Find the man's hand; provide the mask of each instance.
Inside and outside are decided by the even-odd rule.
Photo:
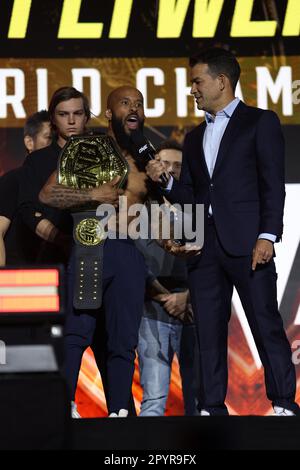
[[[125,192],[117,187],[121,177],[117,176],[110,181],[98,187],[91,190],[92,198],[95,201],[102,203],[111,204],[117,207],[119,203],[119,197]]]
[[[193,323],[194,319],[193,318],[193,314],[191,305],[189,302],[189,292],[188,290],[184,292],[176,293],[164,294],[160,296],[160,301],[164,303],[163,307],[167,310],[168,314],[183,322],[188,323]]]
[[[184,291],[184,292],[165,294],[161,296],[161,301],[164,302],[164,307],[168,313],[169,314],[176,317],[180,316],[184,313],[186,312],[188,305],[188,291]]]
[[[181,245],[179,244],[174,240],[169,239],[171,240],[161,240],[161,245],[165,251],[166,250],[169,253],[175,256],[186,258],[196,256],[200,254],[201,250],[199,246],[197,245],[190,244],[186,243],[185,245]]]
[[[274,250],[272,242],[268,240],[264,239],[258,239],[252,253],[252,270],[254,271],[256,268],[257,264],[264,264],[268,262],[269,262],[273,255]]]
[[[79,189],[70,187],[57,183],[57,172],[53,172],[39,194],[39,200],[44,204],[61,209],[67,209],[84,206],[92,202],[112,204],[116,207],[119,202],[118,197],[125,192],[117,187],[121,177],[117,176],[109,182],[104,184],[99,187],[90,189]]]
[[[146,173],[149,178],[153,181],[162,183],[161,176],[164,173],[167,177],[169,181],[170,175],[166,170],[166,168],[162,161],[161,161],[158,156],[155,160],[152,160],[147,164],[146,169]]]

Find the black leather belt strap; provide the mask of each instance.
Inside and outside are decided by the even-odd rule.
[[[101,307],[102,301],[102,284],[103,262],[103,248],[105,241],[103,229],[101,227],[99,218],[95,215],[95,211],[87,211],[72,213],[74,224],[73,235],[75,243],[75,280],[73,300],[73,305],[75,309],[83,310],[84,309],[97,309]]]

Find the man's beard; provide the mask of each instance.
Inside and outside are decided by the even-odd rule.
[[[119,146],[122,150],[125,150],[131,153],[132,151],[132,143],[130,133],[128,134],[126,133],[122,119],[112,116],[111,124],[114,135]],[[143,131],[144,121],[139,121],[139,129],[141,132]]]

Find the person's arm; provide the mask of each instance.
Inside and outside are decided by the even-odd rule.
[[[278,241],[281,238],[283,226],[283,216],[285,197],[285,173],[284,162],[285,146],[284,139],[279,119],[275,113],[271,111],[264,111],[261,116],[257,125],[256,138],[257,160],[257,167],[259,191],[260,203],[260,221],[259,234],[268,234],[275,235]]]
[[[23,221],[30,229],[33,232],[42,239],[47,242],[53,243],[63,249],[64,251],[67,250],[70,244],[70,237],[59,230],[51,220],[49,220],[49,214],[45,212],[45,208],[37,202],[34,202],[30,200],[26,200],[20,203],[19,212],[21,216]]]
[[[188,307],[189,292],[187,289],[186,291],[180,292],[171,293],[162,297],[162,301],[164,302],[164,307],[169,314],[173,316],[178,317],[185,313],[187,311]]]
[[[38,193],[42,184],[39,172],[39,161],[35,158],[30,158],[30,155],[25,161],[22,170],[20,185],[19,204],[19,212],[22,220],[29,229],[45,241],[53,243],[64,249],[69,242],[69,237],[62,233],[49,218],[49,211],[45,211],[46,208],[38,202]]]
[[[254,271],[256,268],[257,264],[264,264],[269,262],[273,256],[274,252],[273,242],[269,240],[260,238],[258,238],[254,247],[252,255],[252,270]]]
[[[44,204],[60,209],[66,209],[83,206],[88,203],[93,202],[112,204],[112,205],[117,206],[119,196],[123,194],[124,191],[119,189],[118,186],[121,177],[118,176],[109,182],[102,185],[96,188],[88,189],[77,189],[68,187],[57,183],[57,172],[53,172],[39,194],[39,200]]]
[[[253,250],[252,259],[252,270],[256,269],[257,264],[264,264],[270,261],[274,252],[273,247],[273,243],[281,239],[283,227],[283,216],[285,196],[285,181],[284,158],[285,149],[284,140],[279,119],[275,113],[271,111],[266,111],[262,113],[259,121],[256,136],[258,179],[260,198],[260,226],[258,239]]]
[[[193,322],[193,316],[190,303],[190,294],[188,290],[181,292],[172,293],[161,284],[151,270],[147,266],[146,285],[146,298],[156,301],[162,304],[167,313],[172,316],[182,321],[186,321]]]
[[[36,227],[35,233],[41,238],[46,241],[54,244],[61,248],[63,252],[68,253],[70,248],[71,240],[71,236],[64,233],[55,226],[50,220],[44,218],[40,220],[40,221]]]
[[[181,241],[175,238],[175,218],[170,209],[169,204],[159,205],[156,203],[151,206],[151,235],[158,245],[167,252],[178,257],[186,258],[199,255],[201,251],[201,247],[191,243],[186,243],[182,244]],[[171,238],[164,238],[163,229],[164,226],[169,227],[170,224],[170,232],[166,235]]]
[[[188,159],[188,155],[191,154],[193,137],[191,134],[187,134],[183,148],[182,167],[179,182],[169,174],[166,176],[170,176],[168,184],[162,187],[161,190],[163,194],[172,204],[176,203],[183,204],[191,204],[195,202],[194,189]],[[146,167],[146,174],[153,182],[159,183],[160,177],[162,173],[166,173],[164,164],[158,160],[151,160]]]
[[[191,243],[186,243],[182,245],[177,242],[176,240],[172,239],[164,239],[155,241],[167,252],[177,257],[182,258],[187,258],[197,256],[201,253],[201,247],[197,245],[195,245]]]
[[[147,265],[147,262],[146,264],[147,271],[146,276],[146,298],[160,302],[160,297],[165,294],[169,294],[170,292],[159,282],[157,278],[151,270]]]
[[[42,218],[38,224],[37,224],[35,232],[38,236],[46,241],[53,242],[55,239],[59,231],[52,222],[47,219]]]
[[[18,209],[20,216],[23,222],[33,233],[37,233],[37,225],[44,219],[46,219],[42,205],[38,201],[38,194],[43,182],[43,178],[39,170],[42,162],[38,160],[33,153],[26,158],[22,169],[19,194]]]
[[[37,206],[33,203],[29,201],[20,205],[19,210],[23,222],[37,235],[44,240],[48,242],[53,242],[61,233],[57,227],[49,220],[41,207]]]
[[[165,288],[155,277],[150,283],[148,281],[146,288],[146,293],[147,297],[158,302],[162,302],[162,297],[165,295],[169,295],[170,291]]]
[[[1,216],[0,217],[0,266],[5,266],[6,262],[6,255],[4,239],[6,233],[9,227],[11,222],[7,217]]]
[[[190,301],[190,295],[189,290],[185,290],[187,291],[171,293],[170,294],[161,296],[160,300],[165,303],[163,305],[168,314],[186,323],[193,323],[193,313]]]
[[[16,213],[18,202],[18,177],[19,171],[17,170],[10,171],[0,178],[0,245],[0,266],[5,266],[6,262],[6,252],[4,238],[9,227]]]

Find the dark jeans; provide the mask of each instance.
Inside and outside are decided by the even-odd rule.
[[[65,328],[65,338],[66,350],[65,373],[71,389],[71,394],[74,399],[82,355],[86,348],[92,344],[97,321],[99,320],[105,330],[101,336],[105,344],[106,367],[103,366],[105,377],[106,398],[109,413],[118,411],[122,408],[127,410],[131,394],[131,390],[134,368],[135,351],[138,341],[138,333],[143,309],[145,282],[145,266],[143,257],[137,249],[132,240],[115,240],[107,239],[104,248],[103,273],[103,302],[100,311],[91,311],[77,310],[73,308],[74,259],[72,255],[69,267],[68,291],[68,310]]]

